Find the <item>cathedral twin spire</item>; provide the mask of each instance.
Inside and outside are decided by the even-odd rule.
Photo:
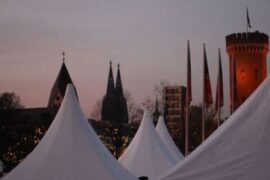
[[[116,80],[116,87],[115,88],[117,93],[119,93],[119,95],[124,96],[122,84],[120,70],[120,64],[118,64],[118,68]]]
[[[113,95],[114,87],[115,89],[114,85],[114,81],[112,67],[112,62],[110,62],[109,74],[108,78],[107,89],[107,93],[110,97],[111,96]]]
[[[112,68],[112,63],[110,60],[109,77],[108,75],[107,91],[103,99],[102,106],[102,110],[101,114],[102,116],[102,120],[109,121],[114,124],[117,125],[128,122],[128,116],[126,100],[124,96],[122,83],[121,78],[120,70],[120,66],[118,63],[117,70],[116,82],[114,85],[114,80]]]
[[[107,92],[106,94],[110,96],[111,96],[116,93],[117,94],[121,96],[124,96],[123,91],[122,83],[121,79],[120,68],[120,64],[117,65],[118,68],[117,73],[116,79],[116,83],[114,85],[114,80],[112,66],[112,62],[110,61],[109,75],[108,80],[107,88]]]
[[[102,116],[102,120],[110,121],[113,125],[117,125],[117,126],[123,123],[128,123],[128,115],[126,99],[124,96],[122,83],[121,78],[120,70],[120,66],[118,63],[117,70],[116,83],[114,83],[114,80],[112,66],[112,62],[110,62],[109,74],[108,79],[107,90],[106,94],[103,99],[101,114]],[[72,80],[65,64],[65,54],[64,52],[62,53],[63,57],[62,61],[63,60],[61,68],[56,80],[51,91],[50,98],[49,97],[48,107],[60,107],[62,101],[64,97],[65,91],[67,84],[73,84]]]

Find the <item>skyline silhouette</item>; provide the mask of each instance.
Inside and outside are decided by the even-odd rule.
[[[212,92],[215,92],[218,67],[218,48],[221,48],[221,54],[223,70],[225,103],[224,107],[228,113],[229,94],[228,57],[225,51],[225,36],[232,33],[246,31],[246,8],[249,7],[249,15],[252,27],[249,31],[259,31],[270,35],[270,25],[267,23],[270,17],[270,2],[263,0],[256,1],[254,0],[224,1],[204,0],[199,2],[186,0],[178,1],[93,1],[85,1],[58,0],[53,2],[28,0],[23,2],[11,1],[2,1],[0,8],[0,55],[1,62],[0,71],[0,92],[12,91],[19,95],[22,103],[27,107],[45,107],[48,102],[50,91],[60,69],[62,61],[62,50],[66,52],[66,65],[77,89],[79,98],[85,113],[88,118],[94,103],[105,95],[107,82],[109,61],[113,60],[114,75],[116,75],[117,62],[121,64],[122,79],[124,88],[130,91],[136,103],[141,103],[146,96],[151,96],[154,100],[153,86],[163,80],[167,80],[173,85],[186,85],[186,41],[190,40],[191,55],[193,100],[190,104],[199,104],[202,100],[203,42],[206,46],[210,77],[212,85]]]

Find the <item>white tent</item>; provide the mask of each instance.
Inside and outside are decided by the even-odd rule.
[[[160,116],[158,120],[158,122],[156,126],[156,130],[158,134],[165,146],[173,157],[178,161],[180,161],[184,157],[180,151],[178,149],[171,137],[169,133],[165,123],[164,120],[163,116]]]
[[[256,90],[229,119],[200,146],[193,152],[171,170],[164,174],[161,179],[172,180],[255,180],[270,180],[270,95],[270,77],[268,77]]]
[[[136,134],[128,147],[121,157],[119,158],[119,162],[131,172],[138,177],[145,176],[149,177],[149,179],[156,179],[160,174],[164,173],[175,165],[177,161],[171,156],[169,152],[164,145],[158,135],[153,124],[152,119],[150,115],[147,110],[145,110],[142,121],[138,130]]]
[[[136,179],[132,174],[122,167],[119,163],[110,153],[98,138],[84,116],[76,97],[73,85],[68,85],[63,102],[52,124],[41,141],[33,151],[27,156],[25,160],[21,163],[12,171],[3,178],[3,180],[12,180],[16,179],[31,180],[72,180],[79,179],[77,180],[101,179],[108,180],[131,179]]]

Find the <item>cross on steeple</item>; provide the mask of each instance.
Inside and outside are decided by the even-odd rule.
[[[64,63],[65,61],[65,52],[63,50],[62,54],[63,58],[62,59]]]
[[[113,74],[112,65],[112,61],[110,61],[109,73],[108,78],[107,88],[107,92],[106,94],[110,95],[108,96],[113,96],[114,92],[114,87],[115,89]]]

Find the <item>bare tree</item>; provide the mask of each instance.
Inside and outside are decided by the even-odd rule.
[[[132,122],[141,120],[143,114],[143,110],[136,104],[131,94],[128,90],[125,90],[124,95],[126,99],[128,110],[129,117],[129,121]]]
[[[0,99],[0,110],[16,109],[23,108],[23,105],[21,104],[19,96],[17,96],[14,92],[8,93],[10,92],[3,92],[5,93],[1,94]]]
[[[160,113],[163,114],[164,112],[164,87],[169,86],[170,86],[170,83],[166,80],[161,80],[159,84],[154,85],[154,87],[153,92],[156,97],[158,102],[159,108]]]
[[[148,110],[152,115],[155,109],[155,104],[154,100],[149,97],[148,95],[146,98],[145,96],[145,98],[141,105],[142,105],[143,108],[148,109]]]
[[[97,100],[92,109],[90,116],[91,119],[100,120],[101,120],[101,115],[102,105],[102,101],[103,99],[101,98]]]
[[[155,83],[153,92],[159,96],[157,97],[162,97],[163,95],[163,90],[165,86],[169,86],[171,84],[166,80],[162,80],[158,83],[160,84],[156,84]]]

